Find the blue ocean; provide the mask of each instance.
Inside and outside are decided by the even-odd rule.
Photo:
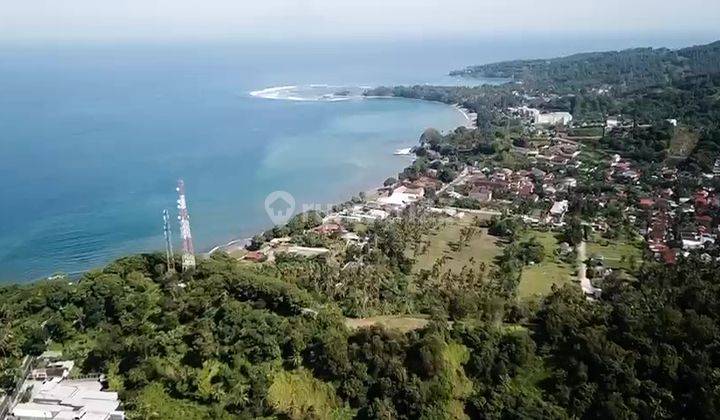
[[[408,157],[393,156],[395,149],[412,146],[427,126],[449,131],[466,121],[458,111],[444,104],[398,99],[361,99],[352,94],[337,98],[334,93],[381,85],[408,84],[466,84],[470,81],[449,78],[448,71],[465,65],[521,57],[551,56],[600,47],[627,47],[631,39],[601,46],[597,40],[569,44],[564,40],[538,42],[448,41],[397,42],[359,41],[340,43],[255,43],[224,41],[194,43],[83,45],[0,45],[0,281],[29,281],[60,272],[73,274],[96,267],[125,254],[163,249],[162,210],[167,208],[175,215],[176,179],[184,178],[196,250],[205,251],[234,239],[246,237],[272,225],[263,207],[266,194],[280,189],[291,193],[298,203],[332,203],[349,198],[382,182],[409,163]]]

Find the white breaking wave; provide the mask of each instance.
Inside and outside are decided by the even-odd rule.
[[[271,87],[250,92],[250,96],[267,99],[298,101],[326,101],[330,102],[339,101],[343,101],[363,98],[363,92],[369,88],[365,86],[335,86],[324,84],[311,84],[307,85],[297,86],[294,85]]]
[[[291,86],[285,86],[273,87],[254,91],[250,92],[250,96],[259,97],[267,99],[285,99],[279,96],[285,92],[290,91],[296,88],[296,86],[289,85]]]

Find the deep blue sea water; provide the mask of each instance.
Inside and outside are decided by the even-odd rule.
[[[413,145],[426,127],[448,130],[464,122],[459,112],[443,104],[406,100],[291,101],[254,98],[249,92],[275,86],[325,84],[344,86],[366,86],[425,83],[444,84],[459,82],[444,75],[450,70],[467,65],[511,58],[549,56],[590,49],[634,46],[634,40],[569,42],[562,40],[496,42],[487,40],[390,43],[373,41],[329,44],[309,43],[260,45],[226,41],[213,43],[134,45],[48,45],[0,46],[0,281],[27,281],[58,272],[73,273],[96,267],[124,254],[163,249],[161,212],[165,207],[175,213],[175,181],[181,176],[186,182],[195,245],[199,252],[236,238],[247,237],[272,224],[264,211],[264,196],[275,190],[289,191],[299,203],[330,203],[343,200],[383,181],[408,163],[408,159],[391,155],[395,149]]]

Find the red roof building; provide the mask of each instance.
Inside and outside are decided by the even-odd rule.
[[[243,258],[243,259],[254,262],[260,262],[265,261],[267,257],[262,253],[258,251],[249,251]]]
[[[673,250],[669,248],[665,248],[661,253],[661,257],[663,261],[664,262],[669,265],[673,265],[676,263],[677,259],[675,252]]]
[[[344,228],[340,225],[336,223],[327,223],[329,224],[324,224],[313,229],[314,232],[324,235],[328,235],[338,233],[344,233]]]
[[[712,217],[709,215],[696,215],[695,219],[697,223],[705,226],[710,227],[710,226],[712,222]]]

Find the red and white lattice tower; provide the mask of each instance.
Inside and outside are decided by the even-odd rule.
[[[183,271],[194,268],[196,264],[193,245],[186,199],[184,183],[181,178],[178,182],[177,190],[179,197],[177,201],[179,213],[178,217],[180,226],[180,233],[182,241],[183,252],[182,257],[182,267]]]

